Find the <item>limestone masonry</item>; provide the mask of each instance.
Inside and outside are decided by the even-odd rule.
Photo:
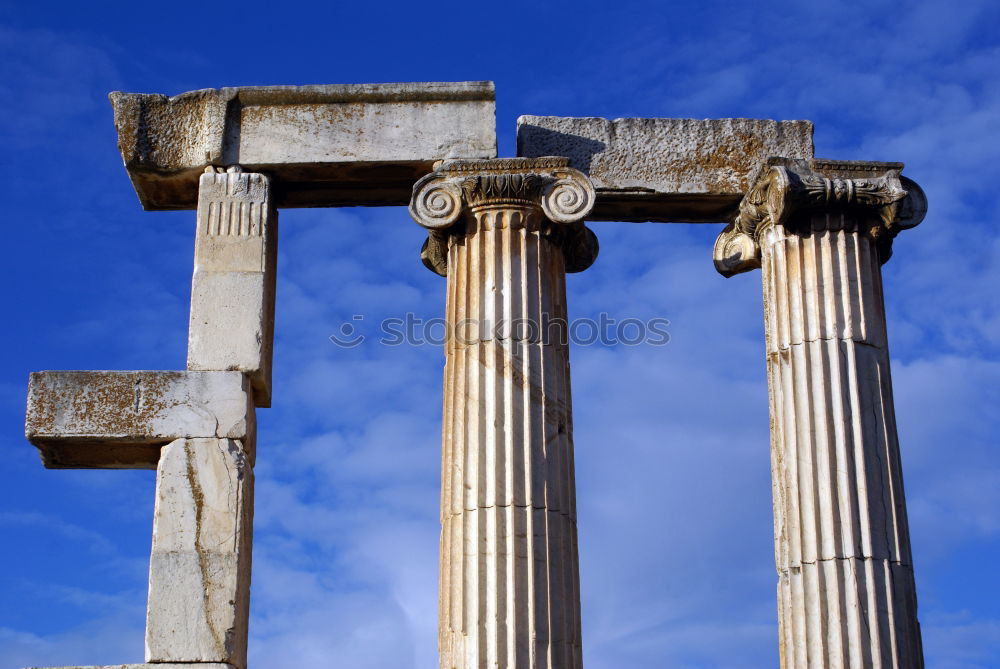
[[[145,210],[196,208],[199,178],[206,166],[241,165],[245,171],[265,173],[281,185],[278,206],[292,207],[368,205],[406,205],[413,181],[429,171],[434,161],[443,158],[487,158],[496,156],[494,83],[488,82],[248,87],[196,90],[172,97],[149,94],[111,93],[122,158]]]
[[[485,337],[457,336],[446,347],[442,479],[439,649],[442,667],[582,667],[582,652],[568,348],[566,342],[521,340],[509,329]],[[447,161],[415,186],[410,214],[436,237],[446,258],[445,268],[431,268],[447,276],[446,314],[448,323],[514,322],[567,319],[565,277],[567,264],[583,269],[596,260],[597,246],[565,245],[568,231],[583,232],[582,220],[593,207],[594,191],[587,177],[568,166],[565,158]]]
[[[587,174],[594,184],[598,198],[590,220],[685,222],[720,222],[728,220],[761,167],[770,157],[813,158],[813,125],[807,121],[780,121],[749,119],[695,120],[691,119],[631,118],[616,119],[521,116],[517,123],[517,151],[519,156],[533,157],[555,155],[569,157],[571,166]]]
[[[52,468],[156,468],[162,446],[177,439],[191,437],[243,439],[252,449],[255,429],[255,417],[248,378],[238,372],[174,372],[140,371],[124,372],[50,371],[33,373],[30,379],[26,420],[26,436],[41,452],[45,466]]]
[[[497,158],[493,82],[220,88],[176,95],[110,94],[124,165],[144,209],[196,209],[186,371],[43,371],[30,375],[25,433],[48,468],[157,469],[144,661],[105,669],[247,669],[257,409],[271,406],[279,208],[402,204],[428,233],[418,261],[447,280],[444,309],[449,328],[477,328],[447,342],[444,368],[438,646],[441,669],[578,669],[583,666],[569,350],[565,342],[499,329],[477,337],[478,323],[559,322],[568,319],[565,274],[587,270],[598,258],[599,242],[586,220],[724,223],[710,257],[723,277],[761,269],[770,424],[780,657],[784,669],[924,667],[892,396],[881,270],[897,234],[920,223],[928,206],[920,187],[901,174],[902,163],[815,160],[809,121],[574,118],[523,116],[517,122],[517,157]]]

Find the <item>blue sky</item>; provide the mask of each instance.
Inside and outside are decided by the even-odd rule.
[[[990,2],[736,3],[709,0],[689,3],[147,3],[0,3],[0,129],[4,234],[0,389],[0,667],[141,662],[154,475],[148,471],[45,471],[22,433],[27,373],[43,369],[179,369],[184,367],[194,213],[142,211],[120,163],[107,93],[113,90],[166,93],[233,85],[495,80],[500,154],[512,156],[517,115],[812,119],[818,157],[900,161],[927,193],[931,210],[921,226],[898,237],[885,279],[894,384],[924,641],[929,668],[968,669],[1000,666],[1000,254],[1000,5]],[[572,356],[585,656],[589,668],[753,668],[778,666],[760,273],[725,280],[713,271],[710,248],[720,226],[592,223],[603,247],[595,267],[569,278],[570,317],[669,318],[671,341],[667,346],[575,347]],[[250,658],[254,669],[286,667],[422,668],[435,666],[437,519],[442,350],[438,347],[333,346],[327,337],[357,313],[369,324],[411,311],[427,319],[443,315],[444,281],[423,268],[417,256],[423,232],[402,209],[289,210],[282,213],[273,409],[260,412]]]

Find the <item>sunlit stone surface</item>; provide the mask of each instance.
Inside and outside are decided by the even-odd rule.
[[[151,469],[156,468],[162,446],[178,438],[207,437],[238,439],[247,444],[252,457],[255,434],[255,416],[249,382],[240,372],[133,371],[47,371],[31,373],[26,420],[26,438],[39,449],[45,466],[51,468],[106,468]]]
[[[237,87],[194,91],[174,96],[114,92],[111,96],[121,155],[140,200],[145,209],[194,209],[197,203],[199,177],[207,166],[241,165],[246,171],[265,173],[282,185],[276,204],[283,207],[371,205],[407,205],[413,183],[431,169],[435,160],[450,158],[488,158],[496,156],[495,93],[493,82],[432,82],[303,86]]]
[[[226,662],[240,668],[246,667],[253,505],[253,472],[240,441],[227,439],[182,439],[165,446],[158,466],[146,633],[146,660],[150,662]]]
[[[565,275],[567,266],[582,270],[596,258],[596,239],[579,222],[593,206],[593,189],[584,175],[566,167],[566,159],[456,161],[445,164],[416,185],[410,214],[430,231],[432,243],[443,248],[429,267],[447,275],[447,319],[450,337],[446,350],[441,513],[441,553],[439,646],[442,669],[493,667],[582,667],[579,582],[568,348],[565,338],[566,308]],[[532,331],[530,326],[549,323],[564,327]]]
[[[808,121],[779,121],[756,119],[711,119],[625,118],[612,120],[590,117],[520,116],[517,126],[518,156],[568,156],[571,166],[587,174],[594,184],[598,198],[589,220],[687,222],[720,222],[728,220],[764,163],[771,157],[806,158],[813,157],[813,124]]]
[[[829,667],[871,668],[882,667],[917,668],[923,664],[908,527],[892,398],[880,266],[889,256],[892,239],[899,231],[919,224],[926,206],[919,186],[899,176],[902,164],[836,161],[773,161],[743,202],[736,220],[720,237],[715,253],[717,268],[726,275],[760,266],[762,271],[772,437],[772,463],[781,659],[785,669]]]
[[[237,166],[226,170],[211,168],[200,177],[199,196],[196,224],[195,258],[191,297],[187,365],[189,370],[238,370],[248,375],[253,385],[255,406],[269,407],[271,399],[271,373],[278,232],[278,219],[273,200],[271,182],[266,175],[244,172]]]

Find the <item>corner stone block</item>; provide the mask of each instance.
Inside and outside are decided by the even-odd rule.
[[[520,116],[517,123],[517,155],[522,157],[567,156],[571,166],[590,176],[598,195],[590,220],[681,222],[727,222],[761,169],[770,157],[813,158],[813,124],[808,121],[781,121],[754,119],[712,119],[626,118],[611,120],[593,117]]]
[[[246,377],[238,372],[143,371],[43,371],[30,374],[25,431],[27,439],[39,449],[44,465],[49,468],[124,468],[155,469],[163,446],[179,438],[200,437],[239,439],[246,445],[252,460],[256,429],[251,387]]]
[[[253,509],[253,472],[239,441],[228,439],[180,439],[164,447],[157,476],[146,632],[146,662],[223,663],[241,669],[246,667]]]
[[[250,376],[256,407],[270,407],[278,220],[271,194],[270,179],[263,174],[243,173],[236,167],[226,172],[211,171],[202,174],[200,181],[187,365],[189,370],[238,370]]]

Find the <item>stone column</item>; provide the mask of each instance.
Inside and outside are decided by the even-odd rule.
[[[762,267],[771,424],[771,443],[781,663],[787,669],[839,667],[912,669],[923,666],[914,581],[890,379],[880,265],[888,259],[894,234],[919,223],[927,207],[920,187],[900,175],[902,164],[835,161],[797,161],[772,159],[741,204],[736,219],[719,237],[714,252],[717,269],[725,276]]]
[[[252,524],[253,459],[256,429],[253,394],[248,377],[237,371],[51,371],[31,374],[25,434],[39,449],[47,468],[157,468],[157,478],[146,631],[146,665],[124,665],[131,669],[181,667],[208,669],[245,669]]]
[[[179,439],[164,447],[158,465],[150,571],[146,642],[146,662],[225,663],[239,669],[246,668],[253,506],[253,471],[240,441],[228,439]]]
[[[164,447],[159,459],[146,633],[146,662],[224,662],[241,669],[246,666],[252,537],[254,444],[233,439],[191,439],[175,441]],[[270,407],[277,234],[277,218],[268,177],[233,166],[225,169],[210,167],[200,176],[187,369],[241,371],[250,381],[255,406]]]
[[[447,278],[447,317],[449,332],[445,365],[439,623],[440,666],[445,669],[501,667],[569,669],[582,666],[572,430],[566,319],[565,272],[585,270],[597,256],[597,239],[580,221],[593,207],[594,191],[588,179],[559,158],[447,161],[415,185],[409,212],[430,233],[421,256],[428,267]]]
[[[270,179],[264,174],[244,173],[238,165],[223,169],[209,166],[200,177],[195,252],[195,266],[192,285],[187,366],[189,370],[238,370],[248,375],[254,388],[255,402],[258,407],[269,407],[271,398],[271,366],[273,335],[278,219],[271,192]]]

